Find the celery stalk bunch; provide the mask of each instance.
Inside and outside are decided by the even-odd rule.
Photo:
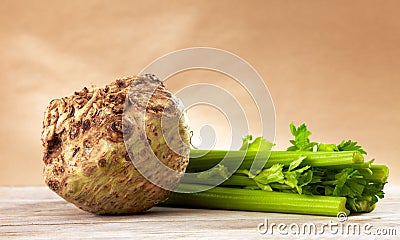
[[[345,212],[346,214],[370,212],[374,209],[378,200],[384,197],[383,187],[387,182],[389,171],[388,166],[375,164],[373,159],[365,162],[366,153],[362,147],[350,140],[335,144],[329,144],[313,142],[308,137],[312,134],[303,123],[298,128],[291,122],[290,129],[294,139],[290,140],[291,146],[285,151],[272,151],[273,144],[261,137],[253,139],[251,135],[244,137],[242,147],[238,150],[191,150],[189,163],[186,172],[197,172],[204,171],[216,166],[213,171],[209,171],[196,177],[183,177],[179,186],[189,192],[192,190],[196,193],[173,193],[167,200],[162,203],[163,206],[237,210],[291,213],[336,216],[339,212]],[[260,160],[264,162],[266,160],[256,156],[264,155],[269,157],[262,170],[255,173],[250,171],[251,165]],[[229,178],[227,172],[232,167],[229,162],[244,157],[243,161],[238,169]],[[212,185],[216,179],[223,178],[224,182],[220,186],[201,192],[194,191],[205,185]],[[220,161],[225,158],[225,164],[221,166]]]

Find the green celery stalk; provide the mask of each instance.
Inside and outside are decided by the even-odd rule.
[[[365,169],[359,169],[358,171],[363,175],[366,180],[373,182],[382,183],[386,183],[388,178],[389,172],[389,168],[385,165],[371,165],[370,169],[372,172],[372,174],[368,171]]]
[[[290,213],[318,215],[335,216],[340,212],[351,213],[345,207],[347,198],[343,197],[317,196],[303,195],[293,193],[271,192],[266,191],[242,189],[223,187],[216,187],[206,191],[194,193],[172,193],[167,200],[162,203],[161,206],[182,207],[196,208],[219,209],[233,210],[256,211]],[[196,190],[199,186],[194,184],[181,184],[180,187],[186,191]]]
[[[356,164],[364,164],[364,157],[358,151],[327,152],[290,151],[274,151],[266,152],[231,150],[232,151],[224,150],[191,150],[189,164],[186,171],[189,172],[203,171],[211,168],[219,163],[222,159],[226,159],[224,166],[228,167],[233,167],[237,161],[243,158],[244,159],[239,169],[249,169],[255,160],[264,160],[269,154],[269,159],[264,167],[266,168],[270,167],[274,164],[279,163],[287,166],[292,162],[302,156],[308,157],[303,162],[304,165],[309,165],[313,167],[332,167],[339,166],[337,167]]]
[[[234,174],[226,180],[220,185],[224,186],[228,186],[253,187],[257,187],[257,185],[255,181],[251,179],[247,176],[239,175]],[[200,178],[193,176],[188,175],[183,178],[182,178],[180,183],[183,184],[193,184],[210,185],[214,185],[216,179],[212,178]]]
[[[248,176],[238,175],[234,174],[227,180],[220,185],[225,186],[229,186],[248,187],[258,187],[257,183],[252,179],[251,180]]]

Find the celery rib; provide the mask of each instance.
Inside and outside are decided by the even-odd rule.
[[[218,209],[233,210],[256,211],[270,212],[291,213],[318,215],[335,216],[340,212],[351,213],[345,207],[346,201],[346,197],[315,196],[294,194],[290,193],[273,192],[222,187],[217,187],[203,192],[191,193],[172,193],[168,199],[161,204],[163,206],[180,207],[199,208]],[[197,189],[195,184],[181,184],[181,187],[188,191]]]
[[[234,174],[222,183],[220,184],[223,186],[228,186],[253,187],[257,187],[257,185],[255,181],[246,176],[243,176]],[[192,184],[211,185],[215,185],[215,182],[219,179],[211,178],[199,178],[195,176],[187,175],[182,178],[180,183],[183,184]]]
[[[185,175],[181,180],[179,187],[184,193],[172,193],[166,201],[162,203],[164,206],[217,209],[276,212],[335,216],[340,212],[368,212],[372,211],[378,199],[384,197],[383,188],[388,178],[389,170],[387,166],[373,164],[374,160],[364,161],[363,154],[367,154],[356,142],[349,140],[343,141],[339,144],[325,144],[310,141],[309,137],[311,133],[304,124],[297,127],[291,122],[290,130],[295,139],[289,141],[292,145],[285,151],[271,151],[273,144],[262,137],[254,138],[250,135],[243,138],[243,143],[240,150],[203,150],[191,149],[190,154],[190,160],[185,173],[199,173]],[[219,184],[219,186],[203,191],[207,186],[211,187]]]
[[[286,151],[277,151],[263,152],[247,151],[208,150],[191,150],[190,155],[190,161],[186,172],[203,171],[209,169],[218,164],[222,159],[226,158],[225,166],[229,168],[235,166],[238,160],[244,159],[239,169],[249,169],[253,163],[259,160],[263,161],[266,159],[263,156],[269,157],[264,169],[270,167],[274,164],[279,163],[287,166],[292,162],[302,156],[307,156],[303,163],[315,167],[331,167],[358,164],[364,164],[364,157],[359,153],[355,151],[329,152]]]
[[[389,172],[389,168],[385,165],[371,165],[370,169],[372,172],[372,174],[366,170],[364,169],[359,169],[359,172],[363,175],[366,180],[373,182],[382,183],[386,183],[388,178]]]

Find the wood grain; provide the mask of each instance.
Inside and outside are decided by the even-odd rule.
[[[152,238],[157,239],[263,239],[284,237],[275,227],[274,233],[260,234],[257,230],[257,226],[267,218],[269,223],[283,223],[289,225],[293,223],[300,225],[306,223],[314,223],[317,227],[322,224],[326,224],[330,221],[338,223],[336,217],[329,217],[257,212],[172,208],[156,207],[147,212],[142,214],[123,216],[98,216],[84,212],[69,204],[45,187],[0,187],[0,238],[33,239],[113,239],[121,238],[134,239]],[[396,229],[397,238],[400,238],[400,186],[387,186],[387,195],[378,205],[375,211],[371,213],[350,216],[345,223],[372,224],[371,233],[379,228],[386,229]],[[341,234],[337,235],[331,234],[327,228],[322,237],[331,238],[343,237],[350,238],[358,238],[361,236]],[[301,239],[320,238],[322,235],[289,235],[285,237]],[[372,235],[365,235],[364,239],[382,239],[382,236]],[[396,238],[392,232],[392,236],[384,236],[388,239]]]

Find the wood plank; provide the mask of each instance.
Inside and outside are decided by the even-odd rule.
[[[24,239],[69,239],[74,238],[85,239],[94,238],[98,239],[135,238],[175,239],[179,238],[192,239],[208,239],[212,238],[225,239],[263,239],[271,237],[270,233],[263,235],[257,232],[257,226],[267,218],[269,223],[298,224],[313,223],[317,225],[326,224],[330,221],[338,224],[336,217],[330,217],[288,214],[197,209],[172,208],[156,207],[145,213],[125,216],[99,216],[84,212],[64,200],[45,187],[0,187],[0,237]],[[386,196],[372,213],[349,216],[347,223],[365,224],[370,222],[373,226],[373,230],[379,228],[396,228],[398,238],[400,235],[400,186],[388,186]],[[291,236],[297,239],[308,239],[321,236],[308,235]],[[338,237],[327,232],[323,235],[325,238]],[[282,237],[276,228],[273,237]],[[365,236],[372,239],[377,236]]]

